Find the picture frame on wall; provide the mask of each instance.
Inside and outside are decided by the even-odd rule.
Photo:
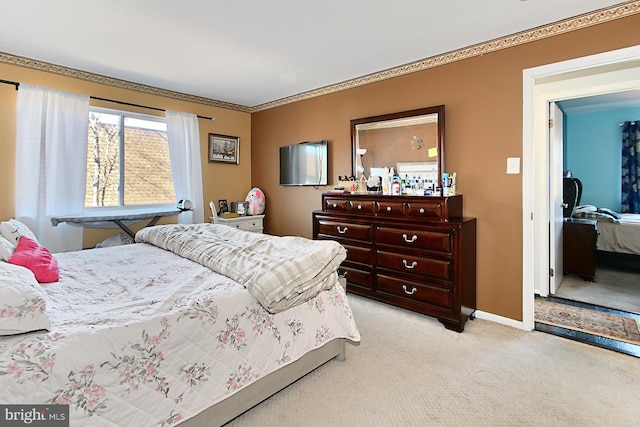
[[[239,164],[239,137],[209,133],[208,156],[208,162],[219,162],[224,163]]]

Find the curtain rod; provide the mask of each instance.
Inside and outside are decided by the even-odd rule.
[[[167,111],[160,108],[147,106],[143,105],[114,100],[105,98],[90,96],[91,99],[120,104],[123,105],[131,106],[153,110],[158,111]],[[11,81],[0,79],[0,83],[14,85],[17,91],[18,90],[20,83],[18,82]],[[198,118],[210,120],[215,120],[215,117],[209,117],[197,115]]]
[[[637,122],[633,121],[629,123],[632,125],[635,125],[636,123]],[[624,126],[624,123],[620,123],[619,125],[620,127]]]
[[[17,91],[20,84],[21,83],[6,80],[0,79],[0,83],[14,85]]]

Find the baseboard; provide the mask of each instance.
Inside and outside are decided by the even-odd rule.
[[[524,330],[530,331],[532,329],[526,328],[524,322],[505,317],[482,311],[478,310],[475,313],[475,317],[479,319],[486,320],[512,327],[519,329]]]

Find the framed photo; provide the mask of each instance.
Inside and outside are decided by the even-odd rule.
[[[246,201],[239,201],[235,202],[232,202],[232,212],[236,213],[240,216],[244,216],[247,214],[248,208],[248,202]]]
[[[208,162],[218,162],[239,164],[239,137],[215,134],[209,134],[208,155]]]
[[[223,199],[221,200],[219,200],[219,207],[221,215],[223,213],[229,212],[229,208],[228,205],[227,200]]]

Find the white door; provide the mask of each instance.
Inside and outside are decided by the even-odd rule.
[[[563,132],[563,113],[555,102],[549,102],[549,139],[550,167],[549,171],[550,175],[549,184],[549,221],[550,227],[549,246],[549,265],[551,269],[549,280],[549,294],[555,294],[563,279],[563,240],[562,236],[563,224]]]

